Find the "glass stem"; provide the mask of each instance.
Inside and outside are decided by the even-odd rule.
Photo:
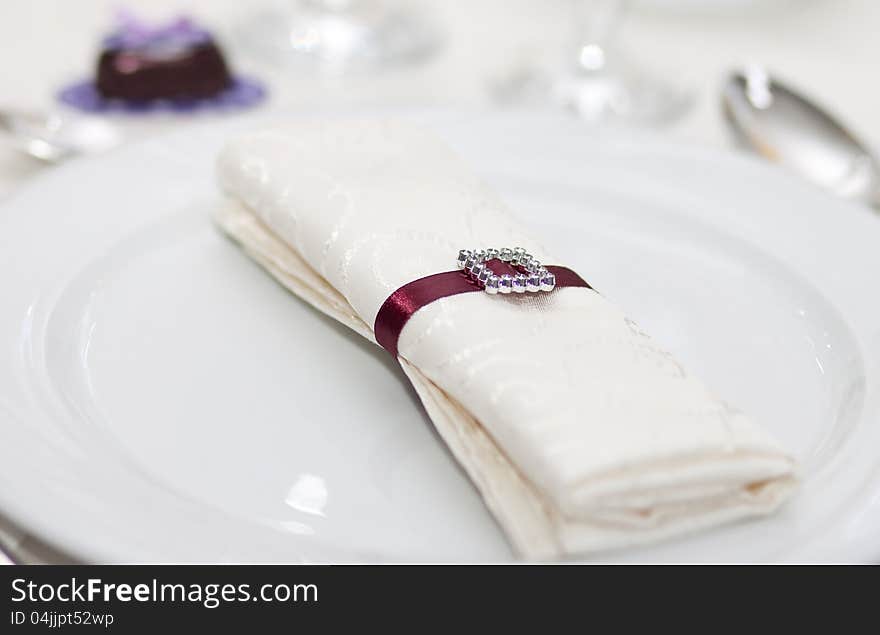
[[[629,0],[575,0],[575,18],[578,30],[577,53],[577,66],[585,72],[597,72],[605,67],[610,46],[629,6]]]

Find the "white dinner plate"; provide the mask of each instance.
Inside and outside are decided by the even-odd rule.
[[[219,200],[212,161],[225,138],[254,122],[238,120],[206,125],[54,170],[21,190],[0,211],[0,514],[62,552],[87,561],[436,561],[511,560],[511,551],[476,491],[438,439],[402,373],[384,352],[293,298],[215,229],[209,217]],[[719,393],[753,415],[804,462],[804,484],[794,501],[772,518],[745,522],[643,549],[598,554],[593,561],[866,561],[880,559],[880,220],[865,209],[839,201],[776,169],[741,157],[677,145],[645,133],[594,131],[567,119],[513,113],[505,115],[419,115],[490,181],[556,253],[634,318]]]

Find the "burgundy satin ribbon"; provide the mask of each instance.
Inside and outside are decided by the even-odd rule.
[[[398,354],[398,340],[404,326],[414,313],[423,307],[439,299],[469,292],[483,292],[483,288],[463,271],[456,270],[433,274],[403,285],[388,297],[377,314],[374,325],[374,332],[377,342],[396,358]],[[565,267],[549,265],[545,268],[555,275],[556,281],[555,287],[580,287],[593,288],[575,272]],[[499,260],[491,260],[486,263],[497,275],[509,274],[514,275],[519,272],[508,264]]]

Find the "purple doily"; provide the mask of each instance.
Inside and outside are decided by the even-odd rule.
[[[64,88],[59,92],[58,97],[61,102],[80,110],[92,113],[101,113],[118,112],[135,114],[153,112],[190,112],[202,110],[234,110],[254,106],[266,97],[267,92],[263,84],[253,79],[244,77],[235,77],[229,87],[216,95],[206,98],[171,98],[137,101],[105,97],[99,93],[93,81],[82,81]]]

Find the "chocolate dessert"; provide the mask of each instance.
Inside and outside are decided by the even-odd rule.
[[[97,90],[104,98],[117,98],[132,101],[147,101],[161,99],[203,99],[219,94],[231,85],[232,79],[222,53],[208,32],[196,27],[187,19],[181,19],[168,26],[157,29],[147,29],[128,24],[105,40],[99,59],[96,83]]]

